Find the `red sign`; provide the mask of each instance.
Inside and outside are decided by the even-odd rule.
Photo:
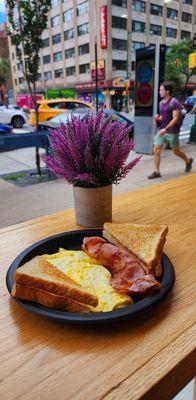
[[[79,83],[75,85],[75,89],[82,90],[88,89],[92,89],[96,87],[96,84],[91,82],[88,82],[84,83]],[[98,84],[99,87],[103,87],[103,88],[112,86],[112,81],[99,81]]]
[[[98,61],[97,69],[98,73],[98,80],[104,80],[105,78],[105,60],[102,60]],[[96,75],[95,62],[91,62],[91,79],[94,80],[96,79]]]
[[[107,6],[102,6],[101,9],[101,16],[100,25],[101,29],[100,36],[100,44],[102,49],[108,48],[107,47]]]
[[[146,104],[150,102],[152,95],[152,90],[150,84],[146,83],[142,83],[139,87],[138,90],[137,95],[140,103],[142,104]]]

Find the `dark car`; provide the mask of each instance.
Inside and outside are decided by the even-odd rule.
[[[70,119],[72,115],[79,116],[83,119],[84,118],[90,113],[95,113],[95,110],[93,110],[77,109],[76,111],[68,112],[66,112],[55,117],[44,123],[40,123],[39,125],[39,129],[44,131],[48,129],[49,128],[55,128],[60,122],[64,122],[65,123],[70,120]],[[105,109],[103,111],[106,115],[107,116],[111,116],[114,121],[118,121],[126,125],[126,127],[130,128],[130,138],[133,138],[134,134],[134,124],[132,120],[129,116],[119,112],[111,110]]]
[[[1,134],[11,133],[11,129],[12,130],[10,126],[4,124],[0,124],[0,134]]]

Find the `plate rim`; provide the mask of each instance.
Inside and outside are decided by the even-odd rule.
[[[152,309],[162,301],[173,288],[175,281],[175,272],[173,264],[167,255],[164,252],[162,258],[163,269],[168,268],[162,279],[163,283],[159,292],[153,295],[147,297],[137,302],[117,310],[106,312],[99,312],[86,314],[72,313],[61,310],[51,309],[35,303],[22,300],[11,297],[13,300],[25,309],[37,315],[60,322],[79,324],[95,324],[113,322],[130,318],[139,317],[146,312]],[[103,229],[95,228],[90,228],[88,229],[81,229],[64,232],[50,236],[40,240],[29,246],[18,255],[13,261],[7,271],[6,276],[6,283],[7,289],[11,295],[11,291],[13,284],[13,278],[15,270],[19,267],[22,261],[31,251],[44,244],[52,240],[55,240],[62,237],[82,235],[92,234],[96,231],[96,237],[102,234]]]

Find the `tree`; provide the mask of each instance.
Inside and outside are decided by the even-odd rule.
[[[0,97],[3,103],[4,101],[4,97],[3,86],[6,85],[7,82],[9,78],[10,69],[10,65],[9,60],[4,58],[0,58]]]
[[[173,44],[167,53],[166,58],[166,72],[165,76],[166,80],[173,81],[176,87],[182,86],[186,87],[191,77],[196,71],[190,71],[188,67],[189,54],[194,52],[195,50],[193,46],[192,40],[183,40],[179,42],[174,44]]]
[[[6,4],[9,24],[7,30],[11,40],[11,44],[15,46],[17,59],[22,66],[23,74],[27,84],[29,92],[32,98],[36,115],[36,128],[38,131],[38,112],[36,94],[36,84],[39,66],[39,57],[40,49],[44,46],[42,35],[47,26],[48,17],[48,13],[51,6],[51,0],[6,0]],[[41,173],[38,149],[36,149],[36,161],[39,175]]]

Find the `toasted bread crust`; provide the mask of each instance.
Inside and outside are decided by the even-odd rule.
[[[72,299],[49,292],[48,291],[29,286],[22,285],[17,283],[15,283],[12,289],[11,296],[24,300],[35,302],[49,308],[57,309],[71,312],[88,313],[92,310],[87,306],[76,301]]]
[[[149,270],[155,274],[157,270],[157,276],[161,276],[160,260],[160,256],[162,252],[168,230],[168,227],[165,225],[145,225],[125,224],[105,223],[104,226],[103,236],[110,241],[116,245],[122,248],[128,252],[137,259],[139,259],[141,263],[145,270]]]
[[[59,272],[59,275],[56,271],[57,269],[56,267],[52,268],[51,264],[47,263],[44,257],[40,256],[33,259],[16,270],[14,278],[15,283],[26,286],[31,287],[38,289],[71,299],[83,304],[87,304],[96,307],[98,304],[98,298],[94,295],[85,290],[79,285],[72,280],[64,274]],[[33,273],[28,273],[29,267]],[[47,269],[48,264],[49,264],[49,268]],[[53,279],[55,277],[56,281]]]

